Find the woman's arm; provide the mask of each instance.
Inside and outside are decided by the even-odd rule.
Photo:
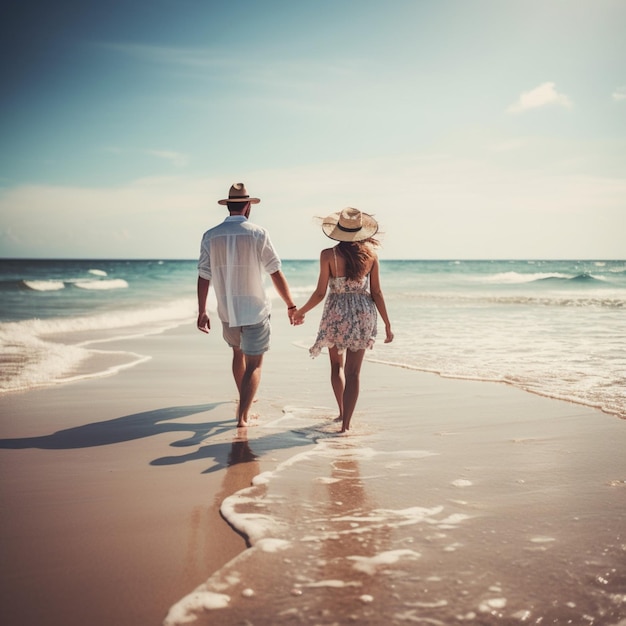
[[[379,262],[377,257],[372,266],[370,273],[370,290],[372,298],[381,317],[385,325],[386,334],[385,343],[389,343],[393,340],[394,336],[391,330],[391,323],[389,319],[383,294],[380,283],[379,268]]]
[[[296,311],[295,318],[302,320],[305,314],[319,304],[325,297],[328,285],[330,274],[330,263],[329,259],[332,253],[332,249],[326,249],[321,252],[320,257],[320,270],[317,285],[315,290],[306,303]]]

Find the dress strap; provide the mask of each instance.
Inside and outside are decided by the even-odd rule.
[[[333,247],[333,252],[335,268],[335,277],[338,277],[338,269],[336,253],[336,247]]]

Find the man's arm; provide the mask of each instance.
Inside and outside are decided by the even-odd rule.
[[[210,282],[210,281],[199,276],[197,283],[198,314],[197,322],[197,326],[199,330],[205,333],[209,333],[210,329],[210,321],[206,311],[206,305]]]
[[[272,281],[277,292],[286,304],[289,319],[291,324],[294,324],[293,317],[297,308],[294,304],[287,281],[281,270],[279,270],[270,274]]]

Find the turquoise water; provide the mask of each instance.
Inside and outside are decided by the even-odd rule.
[[[415,261],[381,261],[381,279],[396,338],[392,344],[374,347],[368,358],[451,377],[505,382],[542,395],[574,401],[626,417],[626,261],[507,261]],[[0,392],[60,383],[71,378],[90,355],[90,340],[156,332],[195,320],[196,261],[52,260],[1,260],[0,265],[0,340],[2,366]],[[318,261],[287,261],[282,265],[297,302],[303,303],[316,284]],[[308,315],[307,332],[312,343],[321,306]],[[128,364],[142,361],[137,355],[129,355]]]

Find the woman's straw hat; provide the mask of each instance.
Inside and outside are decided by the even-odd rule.
[[[348,207],[339,212],[331,214],[323,220],[322,227],[324,234],[330,238],[337,241],[355,242],[367,239],[375,235],[378,230],[378,222],[370,215],[362,212],[355,208]]]
[[[235,183],[230,187],[228,199],[219,200],[217,204],[223,205],[227,205],[228,202],[249,202],[252,204],[256,204],[260,202],[260,198],[253,198],[249,197],[248,193],[243,183]]]

